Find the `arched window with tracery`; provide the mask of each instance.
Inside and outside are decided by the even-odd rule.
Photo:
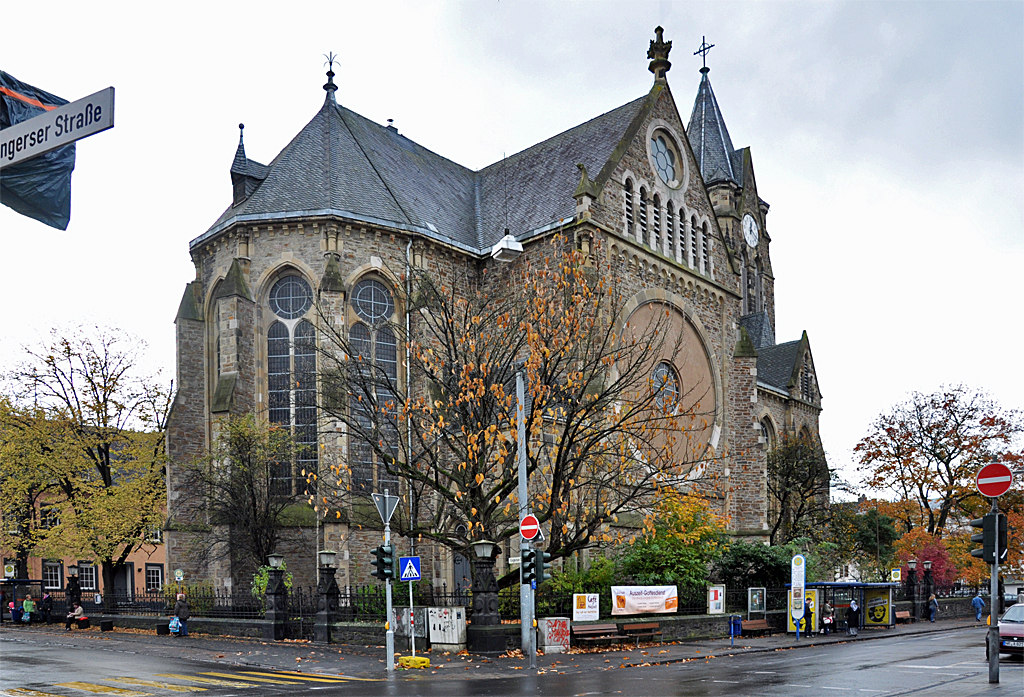
[[[306,474],[317,472],[318,458],[317,398],[316,379],[317,365],[315,328],[311,322],[304,318],[312,307],[312,291],[308,283],[297,274],[280,278],[272,287],[268,299],[271,310],[277,318],[268,329],[267,338],[268,418],[271,424],[286,428],[293,436],[296,447],[295,462],[276,462],[271,469],[271,492],[281,495],[309,494],[314,488],[306,483]]]
[[[760,440],[762,445],[765,450],[769,451],[775,448],[776,444],[776,433],[773,425],[771,421],[767,416],[761,420],[759,424],[761,432],[761,436]]]
[[[352,491],[368,495],[374,492],[398,494],[398,478],[388,471],[388,458],[398,456],[399,437],[398,422],[398,342],[390,323],[395,310],[393,296],[384,284],[374,279],[365,279],[356,284],[351,295],[352,308],[357,318],[348,331],[354,365],[359,375],[353,380],[352,409],[355,428],[350,440],[349,453]]]
[[[708,225],[706,222],[701,225],[700,246],[700,271],[703,273],[709,273],[709,254],[708,231]]]
[[[634,230],[634,188],[632,180],[627,178],[625,182],[625,212],[626,234],[632,235]]]
[[[697,221],[696,216],[692,216],[686,232],[686,247],[685,252],[688,264],[692,269],[695,265],[696,251],[695,244],[695,240],[697,233]]]
[[[800,383],[801,395],[806,401],[813,402],[814,398],[813,371],[811,364],[810,357],[805,354],[800,374]]]

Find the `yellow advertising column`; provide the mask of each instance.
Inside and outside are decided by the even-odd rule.
[[[819,589],[805,589],[805,593],[806,609],[805,614],[806,624],[801,624],[801,633],[814,634],[818,627],[818,599]],[[795,622],[790,612],[788,623],[788,632],[796,633],[796,629]]]

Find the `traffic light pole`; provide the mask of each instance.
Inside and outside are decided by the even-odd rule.
[[[991,511],[995,518],[994,542],[995,546],[995,552],[991,568],[990,591],[990,619],[987,639],[988,645],[989,671],[989,683],[999,683],[999,647],[1000,639],[998,625],[998,610],[999,606],[998,583],[998,577],[1000,553],[999,546],[999,510],[997,504],[997,498],[993,497]]]
[[[388,674],[393,674],[395,669],[394,630],[394,621],[392,601],[392,582],[390,578],[385,578],[386,590],[386,665]],[[389,522],[385,522],[384,531],[384,546],[390,545],[390,529]]]
[[[518,482],[519,516],[520,522],[529,513],[528,504],[526,435],[525,418],[525,365],[516,372],[518,447]],[[524,654],[529,657],[531,670],[536,668],[536,633],[534,629],[534,594],[532,582],[525,582],[523,578],[523,563],[520,567],[521,579],[521,647]],[[520,535],[520,557],[523,558],[525,552],[531,549],[531,543]]]

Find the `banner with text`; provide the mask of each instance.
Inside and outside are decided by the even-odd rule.
[[[657,613],[676,613],[678,608],[678,599],[677,586],[611,586],[612,604],[612,615],[627,615]]]

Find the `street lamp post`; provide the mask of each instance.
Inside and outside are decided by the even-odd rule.
[[[340,593],[335,577],[336,570],[334,566],[336,552],[328,550],[323,550],[318,553],[319,563],[318,606],[314,629],[314,638],[316,642],[331,643],[331,626],[336,619]]]
[[[472,543],[474,555],[474,569],[472,591],[472,622],[467,628],[467,648],[470,653],[489,655],[499,655],[506,652],[506,644],[504,631],[500,622],[498,589],[493,567],[498,548],[497,544],[488,540]]]
[[[278,553],[268,554],[268,562],[270,567],[265,595],[265,621],[263,629],[263,638],[269,640],[281,640],[285,638],[285,625],[287,614],[287,592],[285,587],[283,566],[284,556]]]

